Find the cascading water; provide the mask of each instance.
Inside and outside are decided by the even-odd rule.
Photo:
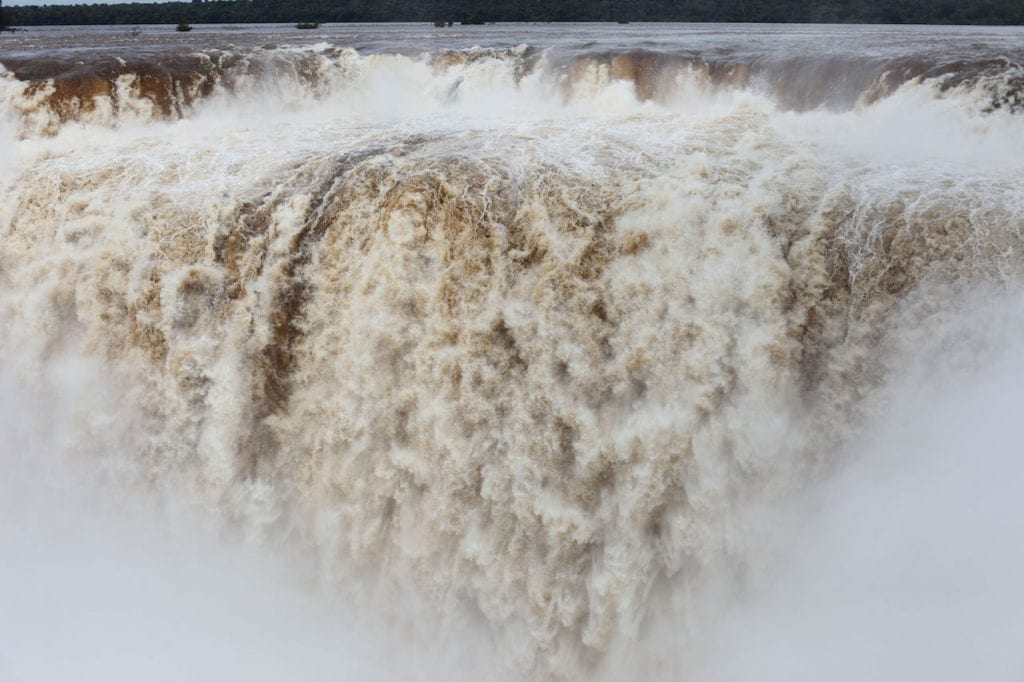
[[[30,35],[15,49],[0,43],[0,104],[8,151],[0,169],[0,342],[13,372],[35,385],[63,358],[87,358],[115,398],[79,406],[89,425],[67,418],[72,448],[122,483],[211,508],[234,529],[313,557],[322,584],[403,618],[402,593],[450,621],[469,613],[485,626],[503,664],[523,675],[575,678],[594,674],[609,652],[644,639],[652,623],[693,611],[704,580],[742,587],[756,567],[757,510],[814,486],[886,404],[883,390],[930,327],[979,291],[1013,292],[1024,274],[1024,123],[1020,117],[1021,57],[1001,31],[947,37],[961,52],[934,53],[933,36],[893,30],[889,53],[861,58],[844,44],[846,28],[777,35],[769,49],[742,30],[692,39],[660,29],[647,45],[596,27],[553,39],[552,27],[502,27],[497,35],[426,38],[411,26],[403,38],[382,27],[309,45],[268,44],[215,32],[146,50],[128,45],[73,51],[74,33]]]

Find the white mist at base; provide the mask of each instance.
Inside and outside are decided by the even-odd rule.
[[[906,681],[910,680],[1016,682],[1024,679],[1024,515],[1021,493],[1024,488],[1024,450],[1020,414],[1024,399],[1024,356],[1021,352],[1020,305],[1002,302],[956,322],[961,331],[940,335],[919,349],[917,365],[888,387],[884,397],[885,413],[868,424],[860,445],[851,448],[848,467],[799,505],[801,531],[793,539],[788,556],[765,587],[723,618],[725,626],[708,633],[702,664],[687,680],[719,681],[801,682]]]
[[[860,443],[847,452],[848,466],[777,517],[797,519],[794,537],[784,527],[772,536],[790,555],[739,605],[710,604],[722,618],[708,618],[703,635],[695,639],[678,627],[667,640],[634,643],[658,656],[685,651],[686,665],[619,669],[615,679],[768,682],[899,680],[1014,682],[1024,679],[1024,581],[1024,516],[1019,508],[1024,472],[1018,414],[1024,399],[1024,358],[1019,351],[1021,306],[1003,301],[957,319],[919,348],[920,361],[886,386]],[[202,518],[170,519],[143,498],[103,499],[105,488],[80,472],[61,428],[95,386],[89,372],[61,372],[63,399],[49,402],[5,378],[0,384],[0,424],[7,435],[0,482],[0,679],[24,681],[79,680],[301,680],[493,679],[499,668],[481,633],[460,633],[447,652],[368,623],[302,581],[302,565],[220,536]]]
[[[461,647],[446,647],[443,640],[415,641],[385,634],[381,621],[354,612],[309,579],[309,567],[292,555],[225,536],[216,520],[102,481],[81,445],[68,441],[70,421],[103,418],[96,395],[102,384],[95,373],[76,365],[48,372],[60,394],[29,389],[7,376],[0,376],[0,429],[4,434],[0,465],[0,680],[15,682],[89,682],[250,680],[465,680],[498,679],[477,660],[493,661],[482,641],[471,632],[458,632]]]

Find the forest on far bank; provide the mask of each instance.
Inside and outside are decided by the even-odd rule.
[[[0,8],[0,21],[13,26],[60,25],[215,23],[312,22],[445,22],[468,23],[503,22],[609,21],[877,23],[890,24],[1024,24],[1024,0],[973,0],[967,3],[950,0],[566,0],[492,0],[485,3],[467,0],[195,0],[185,2],[19,6]]]

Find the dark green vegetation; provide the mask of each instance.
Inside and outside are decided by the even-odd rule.
[[[11,25],[31,25],[188,23],[295,22],[375,22],[396,21],[478,23],[497,21],[619,21],[886,23],[977,24],[1024,24],[1024,0],[972,0],[968,2],[949,0],[631,0],[495,0],[485,3],[454,0],[194,0],[186,2],[10,7],[6,9]]]

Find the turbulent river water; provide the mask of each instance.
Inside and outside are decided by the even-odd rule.
[[[242,27],[33,29],[0,36],[0,336],[5,445],[0,632],[19,645],[0,653],[0,671],[24,679],[298,679],[409,678],[429,670],[428,679],[1021,680],[1024,594],[1006,567],[1020,564],[1024,535],[1012,490],[1024,480],[1019,433],[1024,252],[1024,31],[1014,28],[635,25],[579,25]],[[176,534],[171,516],[203,528]],[[301,566],[264,565],[273,554]]]

